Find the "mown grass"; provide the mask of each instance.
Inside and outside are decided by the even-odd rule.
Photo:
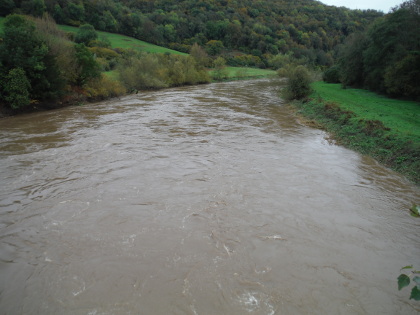
[[[314,91],[308,100],[293,103],[304,116],[315,121],[332,134],[339,143],[364,154],[372,156],[384,164],[405,175],[417,184],[420,184],[420,103],[391,99],[368,91],[357,89],[341,89],[340,85],[315,82],[312,86]]]

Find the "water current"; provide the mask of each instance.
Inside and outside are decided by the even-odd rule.
[[[397,279],[401,267],[412,264],[420,269],[420,222],[408,214],[413,203],[420,204],[420,190],[401,176],[380,165],[374,160],[334,144],[325,132],[302,125],[278,96],[279,82],[272,80],[254,80],[169,89],[142,93],[108,101],[0,119],[0,314],[132,314],[157,315],[178,314],[207,315],[228,314],[419,314],[420,304],[409,299],[410,287],[398,292]]]

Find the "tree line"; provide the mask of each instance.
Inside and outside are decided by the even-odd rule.
[[[394,8],[391,13],[374,21],[366,31],[355,33],[349,36],[343,45],[339,46],[338,64],[324,73],[324,80],[330,82],[341,82],[345,86],[361,87],[394,97],[404,97],[412,99],[420,99],[420,0],[409,0]]]

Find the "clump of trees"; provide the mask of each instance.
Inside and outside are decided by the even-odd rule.
[[[74,44],[67,39],[65,33],[59,31],[53,21],[47,15],[42,19],[30,19],[21,15],[14,14],[7,17],[4,23],[4,29],[0,46],[0,100],[13,109],[23,108],[29,104],[54,100],[66,94],[71,86],[82,87],[92,79],[97,79],[101,77],[100,69],[93,55],[84,44]]]
[[[420,0],[410,0],[393,9],[391,13],[377,20],[364,32],[350,35],[340,50],[338,65],[340,80],[344,86],[353,86],[365,88],[381,93],[396,97],[405,97],[413,99],[420,99]],[[325,75],[327,83],[333,70],[329,70]]]

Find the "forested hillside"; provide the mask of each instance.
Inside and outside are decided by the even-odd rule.
[[[92,25],[98,30],[119,33],[188,53],[192,45],[196,43],[205,48],[211,56],[223,52],[230,65],[243,65],[262,66],[267,65],[267,55],[275,55],[279,53],[293,53],[295,58],[304,58],[312,64],[324,66],[332,64],[336,45],[343,42],[348,35],[356,31],[361,31],[375,19],[383,14],[373,10],[362,11],[328,6],[314,0],[189,0],[94,0],[2,0],[0,7],[0,15],[6,16],[11,13],[21,13],[40,17],[44,12],[48,12],[57,23],[77,26],[87,23]]]

